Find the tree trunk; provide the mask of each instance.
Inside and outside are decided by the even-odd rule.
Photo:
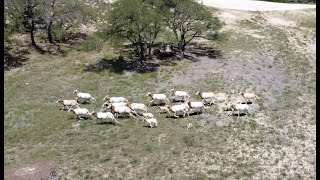
[[[184,50],[184,46],[182,41],[181,40],[178,44],[178,48],[180,53],[183,54]]]
[[[52,34],[52,22],[51,20],[47,28],[47,36],[49,43],[50,43],[54,44]]]
[[[133,44],[135,45],[135,57],[137,57],[138,56],[139,58],[139,54],[140,50],[139,52],[139,47],[137,43]]]
[[[179,50],[182,56],[183,57],[184,57],[185,45],[186,47],[185,35],[183,32],[181,35],[181,39],[179,45],[180,45]]]
[[[144,50],[144,43],[140,43],[140,47],[139,51],[140,49],[139,56],[140,60],[144,60],[145,59]]]
[[[38,48],[38,47],[35,41],[34,36],[34,28],[35,30],[34,22],[35,21],[31,20],[31,27],[30,34],[32,45],[33,47]]]
[[[185,34],[181,34],[180,39],[181,37],[179,44],[178,43],[179,52],[183,55],[184,55],[185,45]]]
[[[185,47],[185,45],[183,44],[181,49],[182,53],[182,57],[184,57]]]
[[[184,38],[183,43],[183,48],[182,46],[183,53],[185,50],[185,48],[187,44],[186,45],[186,40]]]
[[[39,47],[36,43],[35,41],[34,34],[35,27],[34,20],[31,20],[31,23],[30,36],[32,44],[33,47],[41,53],[44,53],[44,50]]]
[[[148,56],[152,56],[152,47],[153,43],[149,44],[148,45]]]

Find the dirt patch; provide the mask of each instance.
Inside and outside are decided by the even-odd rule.
[[[9,170],[8,171],[4,176],[4,179],[13,180],[26,180],[45,179],[51,179],[49,180],[57,179],[56,168],[55,163],[50,161],[42,161],[31,165],[25,166],[20,167]]]
[[[224,26],[222,30],[238,30],[239,28],[236,23],[237,22],[242,20],[251,19],[253,16],[253,14],[248,12],[235,10],[226,10],[222,11],[219,11],[217,14],[220,19],[228,25],[226,26]]]
[[[183,73],[175,74],[171,77],[171,82],[176,85],[189,85],[200,79],[204,78],[206,75],[210,74],[221,73],[223,69],[221,68],[225,65],[224,64],[220,59],[220,61],[208,58],[209,57],[204,56],[196,58],[200,61],[198,61],[195,65],[183,70]],[[195,55],[191,54],[189,54],[195,57],[196,57]]]
[[[271,25],[278,26],[283,26],[292,27],[296,26],[296,23],[293,21],[287,20],[283,18],[271,16],[269,15],[270,16],[265,16],[267,20]]]
[[[316,8],[316,5],[310,4],[296,4],[284,3],[268,2],[264,1],[248,0],[202,0],[201,2],[205,5],[217,8],[226,9],[232,9],[250,11],[268,11],[289,10],[306,9],[313,8],[311,9]]]

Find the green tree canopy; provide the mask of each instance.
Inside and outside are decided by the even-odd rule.
[[[193,0],[164,0],[161,8],[164,16],[166,24],[173,32],[175,34],[176,40],[178,44],[179,49],[182,53],[185,49],[186,45],[190,42],[196,37],[202,37],[203,33],[209,30],[212,31],[216,31],[220,29],[223,24],[218,18],[213,16],[212,13],[205,6],[198,3]]]
[[[139,58],[144,59],[145,57],[145,50],[144,46],[147,45],[149,48],[149,55],[151,52],[151,47],[155,40],[161,28],[162,19],[159,15],[150,4],[141,0],[119,0],[114,3],[108,19],[109,26],[107,28],[107,34],[111,37],[117,38],[124,39],[132,43],[136,48],[139,53]]]

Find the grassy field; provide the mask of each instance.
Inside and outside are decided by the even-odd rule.
[[[221,44],[209,42],[201,43],[223,53],[219,58],[196,57],[196,61],[186,59],[164,62],[154,60],[150,63],[162,64],[153,71],[144,73],[111,71],[102,67],[98,72],[86,71],[88,65],[96,66],[99,61],[114,55],[108,44],[104,44],[101,50],[86,52],[69,47],[64,55],[37,54],[31,50],[24,65],[5,74],[4,140],[5,178],[17,177],[17,170],[35,165],[47,166],[50,170],[54,169],[62,179],[241,179],[258,179],[262,178],[281,179],[315,179],[315,74],[313,52],[304,54],[303,48],[308,48],[310,44],[315,43],[315,16],[303,16],[310,11],[298,11],[294,13],[301,18],[294,20],[297,25],[289,31],[287,27],[272,24],[266,17],[285,17],[290,19],[292,12],[271,13],[263,15],[252,11],[249,18],[241,18],[235,22],[235,27],[240,31],[225,30],[226,41]],[[75,89],[90,93],[97,99],[96,103],[81,105],[91,110],[101,106],[105,95],[116,96],[124,96],[131,102],[149,103],[146,92],[161,92],[169,95],[169,90],[174,87],[189,92],[192,100],[199,100],[194,93],[199,89],[217,92],[233,93],[240,88],[247,88],[255,91],[262,98],[254,106],[256,110],[253,116],[227,117],[227,112],[219,114],[217,106],[211,106],[206,114],[197,115],[177,119],[166,117],[166,114],[156,114],[157,107],[148,108],[158,119],[158,128],[150,128],[139,118],[121,118],[119,126],[111,123],[94,124],[92,120],[82,120],[80,132],[73,130],[71,125],[77,121],[71,113],[60,111],[59,106],[56,102],[59,98],[73,99],[77,96],[71,92]],[[186,130],[187,123],[194,123],[194,128]],[[25,178],[32,172],[19,171]]]

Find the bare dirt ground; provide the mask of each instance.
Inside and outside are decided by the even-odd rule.
[[[198,2],[203,2],[204,5],[211,7],[219,8],[224,9],[243,10],[250,11],[267,11],[286,10],[294,10],[303,9],[314,8],[315,10],[316,5],[312,4],[296,4],[276,3],[263,1],[251,0],[198,0]]]
[[[21,168],[16,169],[18,168],[13,169],[9,172],[5,174],[4,179],[13,180],[25,180],[44,179],[48,179],[52,180],[57,179],[57,175],[55,171],[56,169],[54,162],[44,161],[39,161],[38,163]]]

